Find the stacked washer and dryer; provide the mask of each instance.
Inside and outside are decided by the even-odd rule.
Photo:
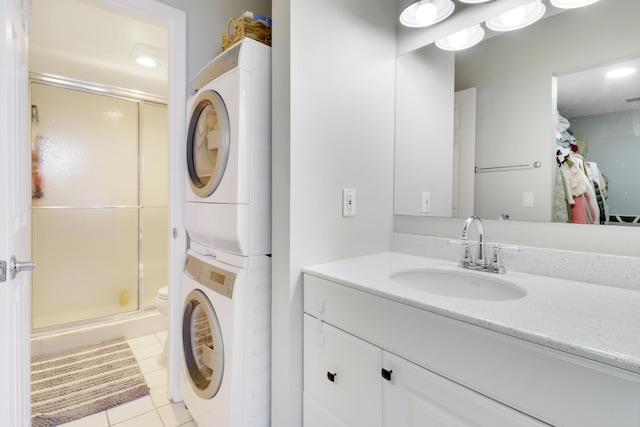
[[[271,233],[271,48],[250,38],[245,38],[218,56],[201,71],[191,84],[187,104],[187,159],[188,169],[185,212],[189,243],[185,264],[183,286],[182,351],[180,378],[180,391],[197,426],[234,427],[268,426],[270,422],[270,368],[271,340],[270,325],[271,279]]]

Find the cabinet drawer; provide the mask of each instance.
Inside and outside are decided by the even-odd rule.
[[[381,349],[343,331],[305,314],[304,319],[304,391],[337,417],[351,427],[381,427],[381,378],[380,374],[382,354]]]

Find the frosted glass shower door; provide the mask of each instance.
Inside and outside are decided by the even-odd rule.
[[[31,84],[32,105],[33,211],[33,256],[39,266],[33,277],[33,329],[132,311],[138,309],[138,179],[138,102],[36,83]]]

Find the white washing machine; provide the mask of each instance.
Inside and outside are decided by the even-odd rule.
[[[189,249],[185,265],[183,285],[183,338],[180,388],[184,401],[196,424],[200,427],[266,427],[270,425],[270,298],[271,294],[270,277],[270,257],[265,256],[252,258],[250,268],[241,268],[223,263]]]
[[[271,64],[271,48],[250,38],[245,38],[217,57],[202,70],[191,84],[187,104],[187,152],[186,225],[190,240],[219,259],[232,263],[245,262],[249,256],[267,254],[271,251]],[[226,254],[241,256],[225,258]]]

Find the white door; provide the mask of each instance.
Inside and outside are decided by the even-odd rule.
[[[30,273],[22,271],[11,278],[11,259],[13,255],[18,262],[30,261],[30,148],[28,142],[28,85],[27,42],[30,12],[30,0],[2,0],[0,4],[0,18],[3,22],[4,38],[0,43],[0,261],[6,262],[6,267],[2,267],[5,279],[0,281],[0,426],[30,426],[30,348],[29,344],[30,324]]]
[[[460,91],[454,93],[454,135],[453,200],[452,213],[454,217],[467,217],[474,214],[475,163],[476,106],[476,87]]]

